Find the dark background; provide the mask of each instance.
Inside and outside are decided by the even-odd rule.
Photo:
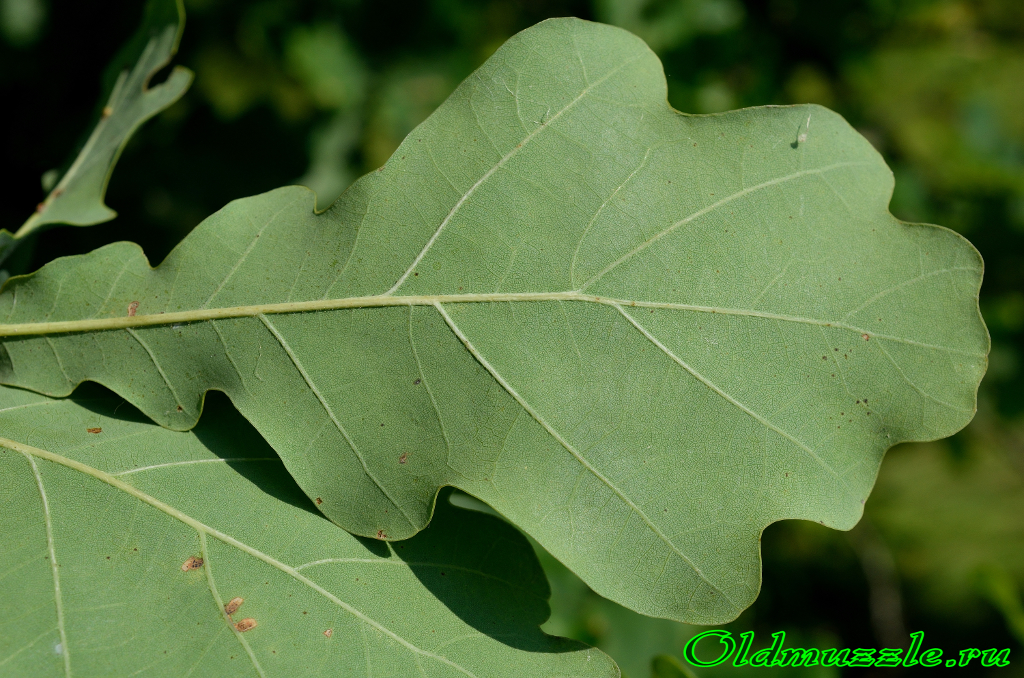
[[[993,339],[990,371],[981,388],[978,418],[948,442],[899,447],[888,454],[862,524],[848,534],[801,522],[776,523],[763,535],[764,586],[760,599],[729,628],[757,630],[760,644],[783,628],[791,645],[878,647],[905,644],[907,631],[925,630],[927,644],[953,654],[963,647],[1011,647],[1011,667],[989,672],[1024,676],[1024,392],[1020,365],[1024,346],[1024,3],[1019,0],[409,0],[192,0],[177,62],[195,70],[197,80],[183,99],[142,127],[127,147],[110,184],[107,201],[121,216],[92,228],[59,227],[44,233],[6,265],[12,274],[34,269],[51,259],[126,238],[141,243],[155,265],[199,221],[229,201],[293,182],[314,187],[324,208],[356,177],[379,166],[409,132],[510,35],[546,17],[571,15],[620,25],[644,37],[664,61],[672,106],[687,112],[711,112],[752,105],[816,102],[840,112],[883,153],[897,177],[892,212],[902,219],[944,224],[969,237],[987,261],[981,305]],[[43,197],[39,176],[65,164],[86,133],[96,106],[103,68],[139,24],[141,1],[0,0],[0,147],[6,172],[0,185],[0,227],[16,230]],[[541,554],[555,589],[548,631],[592,642],[612,654],[629,677],[648,676],[654,654],[678,654],[695,627],[641,617],[599,598],[551,558]],[[801,669],[803,674],[837,674],[826,669]],[[757,669],[749,672],[766,677],[780,671]],[[982,669],[956,669],[967,676]]]

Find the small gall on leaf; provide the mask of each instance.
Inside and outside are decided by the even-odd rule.
[[[225,613],[229,616],[233,614],[237,611],[244,601],[244,599],[240,597],[235,597],[228,602],[225,606]]]
[[[868,341],[870,338],[871,337],[867,334],[865,333],[861,335],[861,337],[864,341]]]
[[[139,301],[132,301],[128,307],[128,317],[135,317],[137,309],[139,305]]]
[[[317,505],[322,505],[323,503],[323,501],[321,497],[317,497],[316,500],[315,499]]]
[[[406,453],[402,453],[399,458],[398,460],[400,464],[404,464],[406,463],[408,458],[408,454]]]
[[[112,107],[108,105],[103,108],[102,113],[102,117],[106,118],[112,115],[114,111],[113,107]]]
[[[333,634],[333,629],[328,628],[330,629],[325,630],[323,634],[325,637],[330,638]]]
[[[183,572],[187,572],[202,567],[203,563],[203,559],[192,556],[190,557],[182,564],[181,569]]]
[[[234,625],[235,629],[239,632],[243,633],[252,629],[256,627],[257,623],[255,619],[249,618],[245,618]]]
[[[98,434],[102,432],[102,428],[100,427],[94,427],[90,428],[87,428],[87,432],[91,434]]]
[[[384,530],[378,530],[376,536],[377,538],[382,540],[387,538],[387,536]]]

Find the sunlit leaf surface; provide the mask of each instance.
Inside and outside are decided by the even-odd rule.
[[[845,529],[857,522],[885,449],[899,441],[946,437],[971,420],[989,341],[976,304],[983,263],[967,241],[945,228],[900,223],[887,212],[893,177],[874,149],[839,116],[818,106],[756,108],[711,116],[684,116],[667,106],[661,64],[640,40],[620,29],[574,20],[551,20],[513,37],[402,144],[385,167],[355,183],[326,213],[315,214],[313,194],[294,186],[232,203],[199,226],[155,271],[136,246],[120,242],[10,281],[0,299],[3,382],[62,396],[84,379],[105,383],[163,426],[184,430],[196,424],[207,390],[223,390],[281,456],[300,486],[334,522],[358,534],[389,540],[411,537],[429,522],[437,488],[452,484],[484,500],[537,539],[599,593],[645,614],[703,623],[730,620],[755,599],[760,583],[758,538],[766,524],[798,517]]]
[[[323,518],[292,481],[271,448],[225,403],[212,403],[201,424],[189,433],[172,432],[145,421],[131,406],[101,389],[87,388],[70,400],[55,400],[12,389],[0,389],[0,530],[4,563],[0,576],[0,675],[16,677],[69,676],[446,676],[609,676],[619,675],[608,656],[575,642],[543,635],[538,628],[548,615],[546,579],[527,541],[501,519],[452,507],[442,495],[431,527],[411,540],[392,545],[356,538]]]

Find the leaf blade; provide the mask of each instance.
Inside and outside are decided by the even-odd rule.
[[[857,521],[885,449],[896,442],[946,436],[969,422],[989,343],[976,305],[982,261],[967,241],[943,228],[900,224],[886,210],[893,178],[877,153],[836,114],[815,106],[753,109],[712,116],[684,116],[666,106],[660,63],[636,38],[611,28],[564,19],[544,23],[512,39],[405,142],[382,169],[356,183],[330,210],[316,215],[310,192],[290,187],[231,204],[202,224],[154,271],[132,245],[116,244],[9,283],[0,301],[6,359],[2,380],[59,396],[89,378],[124,394],[162,425],[185,430],[196,422],[206,389],[222,389],[279,452],[309,496],[324,498],[324,514],[360,535],[407,538],[429,521],[436,488],[452,484],[490,503],[583,577],[599,593],[647,614],[703,623],[731,619],[757,595],[759,531],[775,520],[802,517],[846,529]],[[102,303],[57,291],[95,286]],[[132,272],[109,286],[94,284],[113,270]],[[96,333],[15,338],[39,331]],[[136,300],[139,316],[122,311]]]
[[[25,544],[25,528],[46,523],[49,560],[36,553],[30,562],[45,571],[36,580],[52,579],[50,592],[4,586],[0,607],[6,611],[35,605],[34,622],[53,627],[54,599],[61,623],[44,634],[40,654],[19,637],[36,631],[23,615],[5,617],[0,655],[12,671],[36,676],[44,663],[54,664],[54,675],[73,669],[75,675],[108,675],[145,666],[151,675],[222,674],[228,658],[243,661],[255,675],[291,675],[373,664],[376,674],[406,675],[418,665],[438,675],[618,675],[610,659],[577,643],[545,637],[537,628],[547,613],[547,583],[527,542],[504,523],[440,506],[437,536],[404,543],[403,551],[370,549],[301,505],[305,497],[293,486],[271,480],[280,461],[227,410],[227,424],[204,425],[195,433],[170,433],[129,414],[128,420],[110,416],[120,403],[107,395],[54,401],[3,389],[5,432],[68,451],[72,457],[4,438],[5,489],[26,479],[28,487],[10,507],[26,512],[44,496],[45,521],[5,511],[5,535],[11,545]],[[223,607],[236,593],[244,600],[232,620]],[[233,628],[244,617],[258,621],[252,632]],[[157,454],[162,462],[141,467],[149,452]],[[257,445],[255,450],[238,449],[245,439]],[[99,423],[99,433],[87,432],[85,423]],[[181,566],[189,558],[202,559],[196,567]]]
[[[150,78],[170,62],[177,50],[184,24],[184,9],[180,0],[149,0],[142,25],[112,64],[105,78],[106,103],[101,109],[94,128],[76,157],[34,213],[13,236],[7,235],[0,249],[0,262],[8,255],[18,241],[48,226],[59,224],[87,226],[103,223],[117,216],[104,202],[107,186],[115,165],[129,138],[143,123],[178,100],[190,86],[194,74],[184,67],[175,66],[163,83],[149,87]]]

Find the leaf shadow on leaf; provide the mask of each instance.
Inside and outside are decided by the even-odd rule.
[[[474,629],[508,646],[525,651],[541,653],[565,653],[588,649],[582,642],[546,635],[540,628],[550,615],[550,585],[530,543],[515,527],[500,518],[479,511],[460,508],[451,503],[452,487],[438,492],[434,517],[427,528],[409,540],[389,542],[363,537],[354,537],[373,555],[387,559],[393,554],[406,563],[423,586],[453,613]],[[221,391],[209,391],[200,421],[192,431],[205,447],[226,461],[227,465],[265,493],[326,521],[280,461],[254,464],[242,460],[278,458],[274,451]],[[151,421],[136,408],[96,382],[83,382],[68,399],[101,416],[150,425]]]
[[[278,455],[265,441],[253,427],[234,407],[226,395],[218,391],[210,391],[207,395],[203,416],[193,432],[206,448],[224,460],[227,465],[268,495],[319,517],[323,517],[296,483],[280,461],[265,463],[249,463],[248,459],[278,459]],[[129,403],[96,382],[83,382],[69,398],[80,406],[103,416],[138,423],[151,423],[150,419]],[[377,555],[387,555],[387,551],[367,545]]]
[[[208,391],[204,415],[193,431],[202,443],[214,453],[226,459],[226,464],[263,491],[279,500],[319,517],[323,517],[306,494],[301,489],[281,462],[259,464],[233,461],[238,458],[238,450],[244,450],[247,457],[256,458],[279,458],[276,452],[238,411],[222,391]]]
[[[584,643],[545,634],[540,627],[550,616],[548,579],[527,539],[510,524],[499,518],[476,511],[457,508],[449,500],[453,488],[444,488],[439,492],[433,517],[428,527],[418,535],[407,540],[390,543],[396,555],[407,563],[420,582],[451,611],[478,631],[515,649],[543,653],[560,653],[578,651],[587,647]],[[453,567],[461,571],[462,577],[455,579],[445,570]],[[438,568],[431,563],[447,561],[450,565]],[[467,585],[467,575],[478,575]]]

